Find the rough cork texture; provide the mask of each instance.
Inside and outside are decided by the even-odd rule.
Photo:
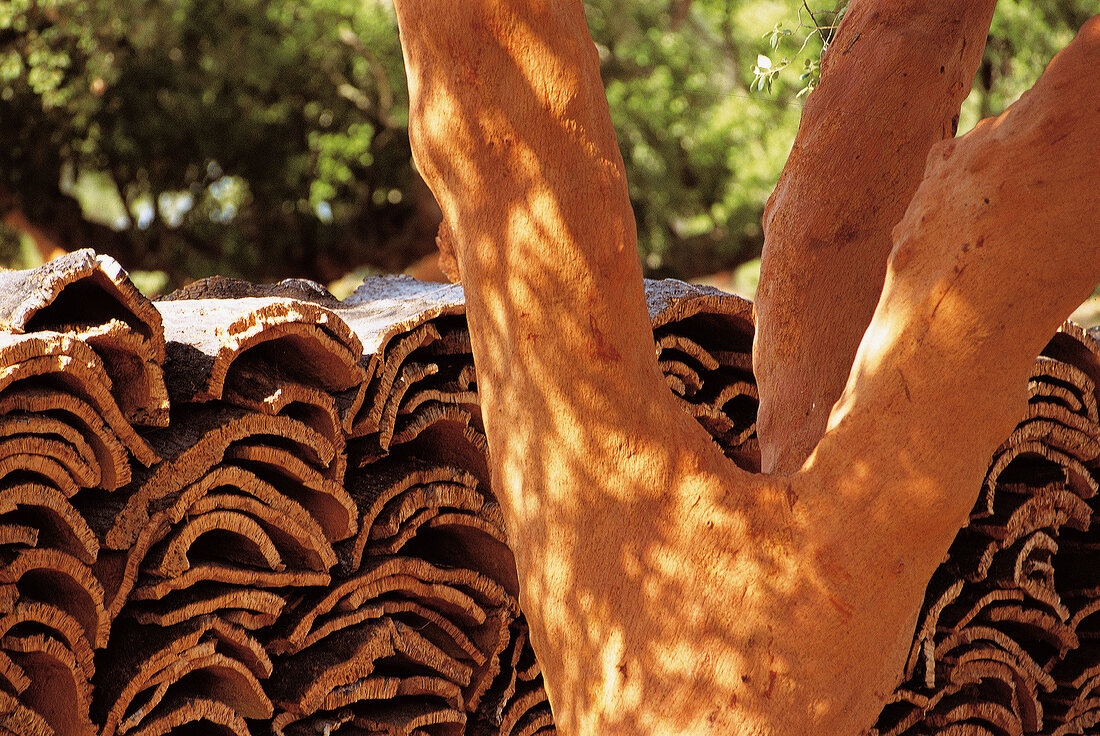
[[[0,335],[0,466],[12,466],[0,486],[0,726],[18,734],[159,734],[191,726],[228,732],[450,734],[525,736],[553,733],[553,716],[517,596],[520,590],[503,517],[490,483],[476,380],[459,289],[376,278],[347,307],[302,286],[256,287],[235,280],[218,288],[218,312],[251,327],[259,344],[283,331],[276,314],[320,319],[310,350],[331,350],[336,357],[317,366],[371,366],[352,381],[303,380],[293,350],[227,370],[221,397],[173,405],[168,428],[136,431],[117,407],[103,363],[78,332]],[[1066,324],[1036,363],[1027,389],[1028,415],[994,454],[970,520],[929,585],[900,686],[875,727],[880,736],[972,729],[983,734],[1071,734],[1089,727],[1097,717],[1095,640],[1100,636],[1100,532],[1092,528],[1098,500],[1100,343],[1080,329]],[[749,467],[760,467],[755,431],[756,392],[750,361],[752,305],[733,296],[676,282],[649,282],[646,286],[657,360],[674,399],[729,456]],[[210,371],[199,366],[195,385],[209,385]],[[314,300],[288,302],[287,287]],[[190,304],[215,297],[207,284]],[[217,329],[203,336],[215,356]],[[346,400],[349,390],[362,396],[356,411]],[[352,344],[367,346],[346,361]]]
[[[122,410],[130,422],[147,426],[164,426],[167,422],[168,398],[161,366],[165,360],[165,336],[159,313],[135,288],[119,264],[108,256],[99,256],[86,249],[64,255],[36,269],[0,273],[0,324],[10,333],[52,331],[71,333],[92,347],[101,358],[112,381],[111,387]]]
[[[327,390],[339,391],[361,383],[364,376],[357,359],[362,353],[362,345],[346,324],[329,310],[312,303],[278,297],[243,297],[235,299],[189,299],[158,302],[157,307],[163,316],[169,346],[169,359],[165,369],[174,392],[172,398],[177,403],[212,401],[221,398],[225,383],[235,361],[249,351],[253,360],[278,365],[283,372]]]
[[[305,733],[323,727],[407,733],[528,733],[553,728],[540,675],[515,598],[519,588],[502,516],[492,493],[461,288],[373,278],[343,304],[307,281],[258,286],[230,279],[207,279],[152,307],[168,339],[166,373],[173,403],[167,428],[136,430],[104,350],[140,346],[118,316],[97,326],[52,322],[50,330],[0,333],[0,470],[0,548],[8,594],[0,605],[5,631],[32,622],[49,636],[0,636],[0,676],[15,695],[5,717],[23,733],[166,733],[199,722],[241,734],[266,719],[278,733]],[[741,300],[681,284],[651,285],[654,320],[667,336],[656,346],[671,364],[700,363],[700,387],[722,381],[720,360],[751,338],[751,307]],[[19,284],[68,284],[78,272],[69,263],[22,275]],[[726,324],[722,341],[690,336]],[[129,311],[147,316],[151,305],[136,298]],[[752,427],[751,407],[729,422]],[[124,277],[117,293],[133,296]]]

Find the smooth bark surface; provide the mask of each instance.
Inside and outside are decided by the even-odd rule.
[[[789,477],[752,475],[735,467],[675,404],[657,369],[647,322],[625,180],[580,2],[398,1],[397,6],[411,94],[411,134],[418,165],[443,208],[464,284],[493,479],[517,558],[521,598],[559,728],[565,734],[857,734],[870,725],[900,674],[925,584],[967,515],[993,448],[1021,415],[1026,369],[1060,320],[1087,294],[1097,276],[1097,148],[1100,23],[1093,21],[1018,106],[960,141],[934,149],[926,177],[899,228],[883,295],[824,438],[801,472]]]
[[[830,411],[845,385],[855,353],[881,293],[891,246],[890,232],[902,216],[921,179],[928,151],[935,142],[954,137],[961,104],[969,93],[982,53],[996,0],[935,4],[920,0],[855,0],[823,59],[821,83],[807,99],[793,149],[765,212],[760,285],[755,299],[758,337],[754,347],[754,369],[760,392],[758,423],[763,471],[789,474],[799,469],[823,434]]]

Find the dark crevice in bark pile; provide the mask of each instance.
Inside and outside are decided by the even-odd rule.
[[[902,684],[879,720],[877,734],[1092,734],[1100,720],[1100,617],[1092,616],[1100,607],[1100,579],[1096,555],[1100,550],[1100,536],[1093,524],[1100,502],[1095,472],[1100,456],[1100,429],[1097,412],[1100,343],[1076,326],[1067,324],[1051,341],[1035,364],[1028,388],[1028,415],[995,453],[968,526],[957,536],[948,558],[930,584]]]
[[[22,734],[459,734],[529,736],[554,732],[553,719],[517,596],[519,587],[502,514],[494,499],[461,288],[394,278],[371,279],[343,303],[309,281],[262,286],[220,277],[199,282],[154,305],[140,296],[114,261],[84,251],[30,272],[0,273],[0,732]],[[1091,529],[1097,504],[1099,346],[1089,335],[1069,325],[1048,345],[1029,385],[1030,415],[996,453],[971,519],[929,587],[903,683],[877,724],[878,734],[1064,734],[1093,732],[1100,720],[1100,541]],[[646,284],[657,361],[678,400],[736,463],[757,470],[751,304],[719,292],[671,281]]]

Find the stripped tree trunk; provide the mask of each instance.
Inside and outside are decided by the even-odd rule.
[[[713,290],[639,280],[621,171],[579,5],[528,3],[521,8],[424,2],[399,6],[412,77],[416,149],[443,203],[465,288],[372,278],[343,303],[308,281],[259,286],[220,277],[197,283],[155,306],[140,296],[115,262],[83,251],[0,281],[0,732],[37,735],[223,733],[547,736],[552,733],[857,733],[873,724],[875,734],[1086,734],[1100,723],[1100,526],[1099,341],[1060,319],[1090,287],[1079,259],[1097,257],[1097,113],[1093,101],[1100,21],[1092,21],[1017,106],[960,141],[934,145],[925,177],[895,234],[881,299],[827,429],[801,470],[788,476],[760,475],[751,305]]]
[[[649,347],[634,231],[623,171],[580,2],[397,2],[411,96],[411,134],[418,165],[442,207],[465,288],[494,487],[516,546],[521,596],[559,727],[566,733],[858,733],[870,724],[898,680],[925,585],[966,519],[991,452],[1022,415],[1021,390],[1033,360],[1058,324],[1095,286],[1100,182],[1096,76],[1088,72],[1100,53],[1100,19],[1088,24],[1019,104],[960,140],[933,146],[925,176],[895,231],[882,294],[820,441],[797,474],[752,476],[722,456],[671,399]],[[865,65],[890,65],[873,35],[848,49]],[[858,279],[859,303],[875,291],[873,274]],[[989,6],[983,3],[963,27],[979,29]],[[966,55],[954,72],[965,81]]]
[[[764,214],[765,243],[761,263],[761,279],[755,302],[759,339],[755,346],[754,361],[761,394],[760,419],[763,471],[789,474],[798,470],[824,433],[830,412],[844,387],[858,346],[881,294],[891,245],[891,230],[902,217],[919,184],[931,145],[955,136],[961,104],[968,94],[982,54],[996,0],[957,3],[854,1],[823,59],[821,83],[807,99],[794,147]]]

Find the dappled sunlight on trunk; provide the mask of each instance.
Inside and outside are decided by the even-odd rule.
[[[559,728],[566,733],[856,733],[868,726],[897,682],[926,584],[974,501],[957,488],[978,488],[990,453],[1022,414],[1015,392],[1048,335],[1081,298],[1097,274],[1080,268],[1070,296],[1037,307],[1040,297],[1069,277],[1062,252],[1079,259],[1097,225],[1082,198],[1095,189],[1073,182],[1076,196],[1038,213],[1033,199],[1006,196],[992,205],[997,217],[970,225],[957,193],[980,197],[982,177],[1041,176],[1042,167],[1066,167],[1093,183],[1096,142],[1087,136],[1097,112],[1075,106],[1059,88],[1072,89],[1077,101],[1096,86],[1081,72],[1084,55],[1095,57],[1095,32],[1087,29],[1032,93],[1041,102],[1006,114],[1006,131],[1024,130],[1038,119],[1063,120],[1068,137],[1037,159],[1013,155],[1006,166],[974,175],[964,163],[933,164],[896,236],[893,267],[865,349],[859,352],[830,430],[802,470],[789,478],[752,475],[724,457],[701,427],[681,411],[658,369],[650,340],[626,184],[580,3],[397,2],[413,105],[411,128],[415,159],[444,210],[463,280],[494,482],[516,551],[522,598]],[[870,275],[853,277],[871,305],[878,299],[887,233],[908,200],[920,172],[909,165],[898,207],[873,229],[882,256]],[[966,31],[948,22],[946,48],[978,48],[992,2],[975,9]],[[1053,252],[1042,279],[1020,270],[1015,260],[1033,254],[1017,237],[1029,233]],[[1060,223],[1077,212],[1074,234],[1054,236],[1041,224],[1017,229],[1024,211],[1037,223]],[[978,127],[958,150],[985,150],[989,128]],[[974,261],[982,233],[1005,255]],[[870,33],[847,44],[857,60],[877,43]],[[946,197],[949,204],[919,221],[921,203]],[[868,316],[837,318],[858,337]],[[966,80],[976,50],[952,73]],[[837,350],[844,377],[853,358]],[[958,423],[974,428],[963,438],[952,428]],[[947,111],[964,95],[952,88]],[[954,237],[970,226],[975,238]]]

